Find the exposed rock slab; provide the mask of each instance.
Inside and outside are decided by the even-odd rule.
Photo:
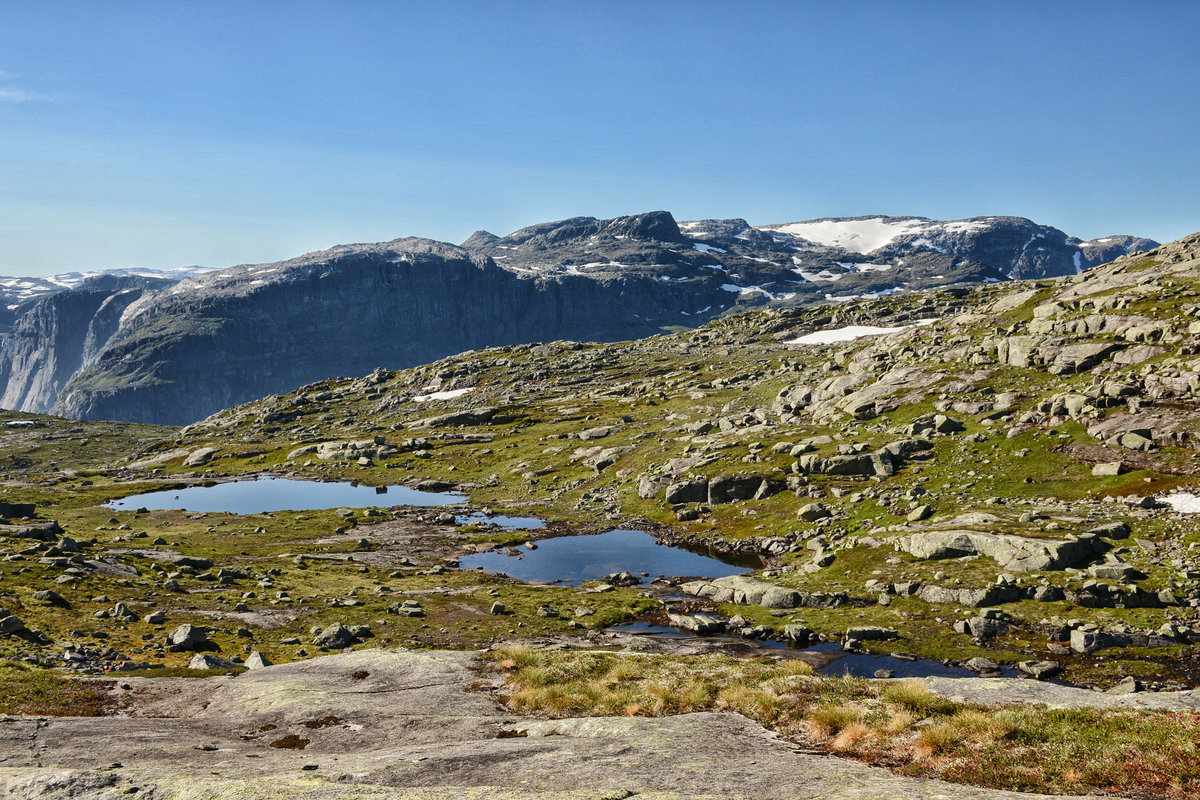
[[[1042,704],[1055,708],[1099,708],[1165,710],[1200,710],[1200,693],[1194,690],[1175,692],[1140,692],[1133,694],[1114,695],[1082,688],[1016,678],[924,678],[924,682],[934,693],[956,701],[991,704],[1010,704],[1031,703]]]
[[[941,799],[1020,800],[1046,796],[978,789],[903,777],[849,760],[804,753],[738,714],[698,713],[660,719],[611,717],[549,721],[512,717],[486,693],[464,691],[479,675],[470,669],[470,653],[368,650],[255,670],[233,678],[128,681],[133,686],[127,716],[95,718],[0,719],[0,791],[6,798],[85,797],[94,800],[116,800],[140,786],[138,796],[173,799],[286,797],[307,800],[334,798],[606,798],[631,796],[655,798],[804,798],[835,800]],[[302,750],[279,745],[286,739],[295,745],[307,739]]]

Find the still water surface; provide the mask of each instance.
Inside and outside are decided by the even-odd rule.
[[[421,506],[436,506],[456,504],[466,501],[465,495],[450,492],[438,493],[419,491],[400,485],[376,487],[346,482],[319,482],[260,476],[253,480],[244,480],[134,495],[105,503],[105,507],[117,510],[144,507],[151,510],[178,509],[200,512],[228,512],[246,514],[290,510],[319,510],[344,507],[358,508],[402,505]]]
[[[536,549],[516,548],[515,555],[499,550],[465,556],[459,560],[460,568],[467,569],[481,568],[492,574],[502,573],[520,580],[577,585],[586,580],[595,580],[612,573],[628,572],[639,578],[646,572],[651,579],[659,576],[716,578],[741,573],[747,569],[680,548],[659,544],[654,537],[642,531],[615,530],[602,534],[556,537],[536,542]]]

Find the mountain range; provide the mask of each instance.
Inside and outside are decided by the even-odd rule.
[[[1119,234],[1086,242],[1024,218],[1000,216],[944,221],[915,217],[832,218],[754,227],[742,219],[677,221],[666,210],[608,219],[580,217],[530,226],[504,236],[478,231],[458,246],[419,238],[339,246],[280,262],[213,270],[74,273],[50,279],[1,279],[10,319],[0,319],[0,380],[5,408],[80,418],[185,424],[227,407],[330,377],[363,374],[378,366],[402,368],[483,347],[565,339],[600,341],[626,340],[696,327],[717,316],[757,306],[792,306],[925,290],[941,286],[1072,275],[1125,254],[1157,247],[1152,240]]]

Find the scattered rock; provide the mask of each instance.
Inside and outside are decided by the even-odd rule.
[[[265,657],[261,652],[256,650],[251,652],[244,662],[245,668],[249,670],[261,669],[272,665],[272,662]]]
[[[1129,694],[1142,691],[1142,686],[1141,682],[1130,676],[1124,678],[1106,691],[1110,694]]]
[[[203,628],[184,623],[175,628],[166,638],[168,644],[182,651],[195,651],[209,649],[214,647],[206,632]]]
[[[798,518],[807,522],[814,522],[831,516],[831,512],[822,503],[811,503],[802,507],[797,513]]]
[[[721,633],[726,629],[726,622],[719,618],[705,614],[684,615],[668,613],[668,618],[671,624],[679,628],[693,632],[701,635]]]
[[[189,669],[197,670],[230,669],[240,669],[241,665],[209,653],[197,653],[191,660],[188,665]]]
[[[32,598],[36,601],[52,605],[67,608],[71,605],[63,596],[52,590],[40,590],[32,593]]]
[[[342,649],[355,643],[356,638],[351,629],[338,622],[334,622],[315,635],[312,640],[313,644],[319,647],[331,649]]]
[[[895,630],[872,626],[861,626],[847,628],[844,635],[846,638],[863,641],[876,640],[889,640],[898,638],[898,634]]]
[[[183,466],[188,467],[200,466],[209,462],[215,454],[219,452],[220,448],[210,447],[203,447],[193,451],[183,460]]]
[[[1062,672],[1062,668],[1058,663],[1051,661],[1022,661],[1017,664],[1018,670],[1022,673],[1031,677],[1037,680],[1045,680],[1053,677]]]

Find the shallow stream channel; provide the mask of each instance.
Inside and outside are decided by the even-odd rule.
[[[477,570],[522,581],[578,586],[587,581],[609,580],[628,585],[641,585],[669,607],[678,603],[693,605],[697,599],[680,594],[676,584],[682,579],[713,579],[740,574],[765,565],[757,556],[735,556],[725,553],[697,552],[663,543],[645,531],[620,529],[597,534],[567,535],[536,539],[536,532],[547,526],[541,518],[468,513],[455,515],[455,524],[531,532],[530,540],[520,545],[459,556],[458,569]],[[468,498],[461,493],[424,491],[401,485],[376,487],[348,482],[323,482],[261,476],[247,479],[137,494],[103,504],[114,511],[137,508],[245,515],[269,512],[404,506],[429,507],[464,505]],[[736,640],[766,651],[797,648],[820,656],[818,674],[870,677],[889,672],[896,677],[971,676],[970,671],[929,660],[902,656],[844,653],[835,641],[805,647],[763,638],[748,640],[735,633],[700,635],[675,628],[635,621],[609,629],[620,634],[663,639]]]

